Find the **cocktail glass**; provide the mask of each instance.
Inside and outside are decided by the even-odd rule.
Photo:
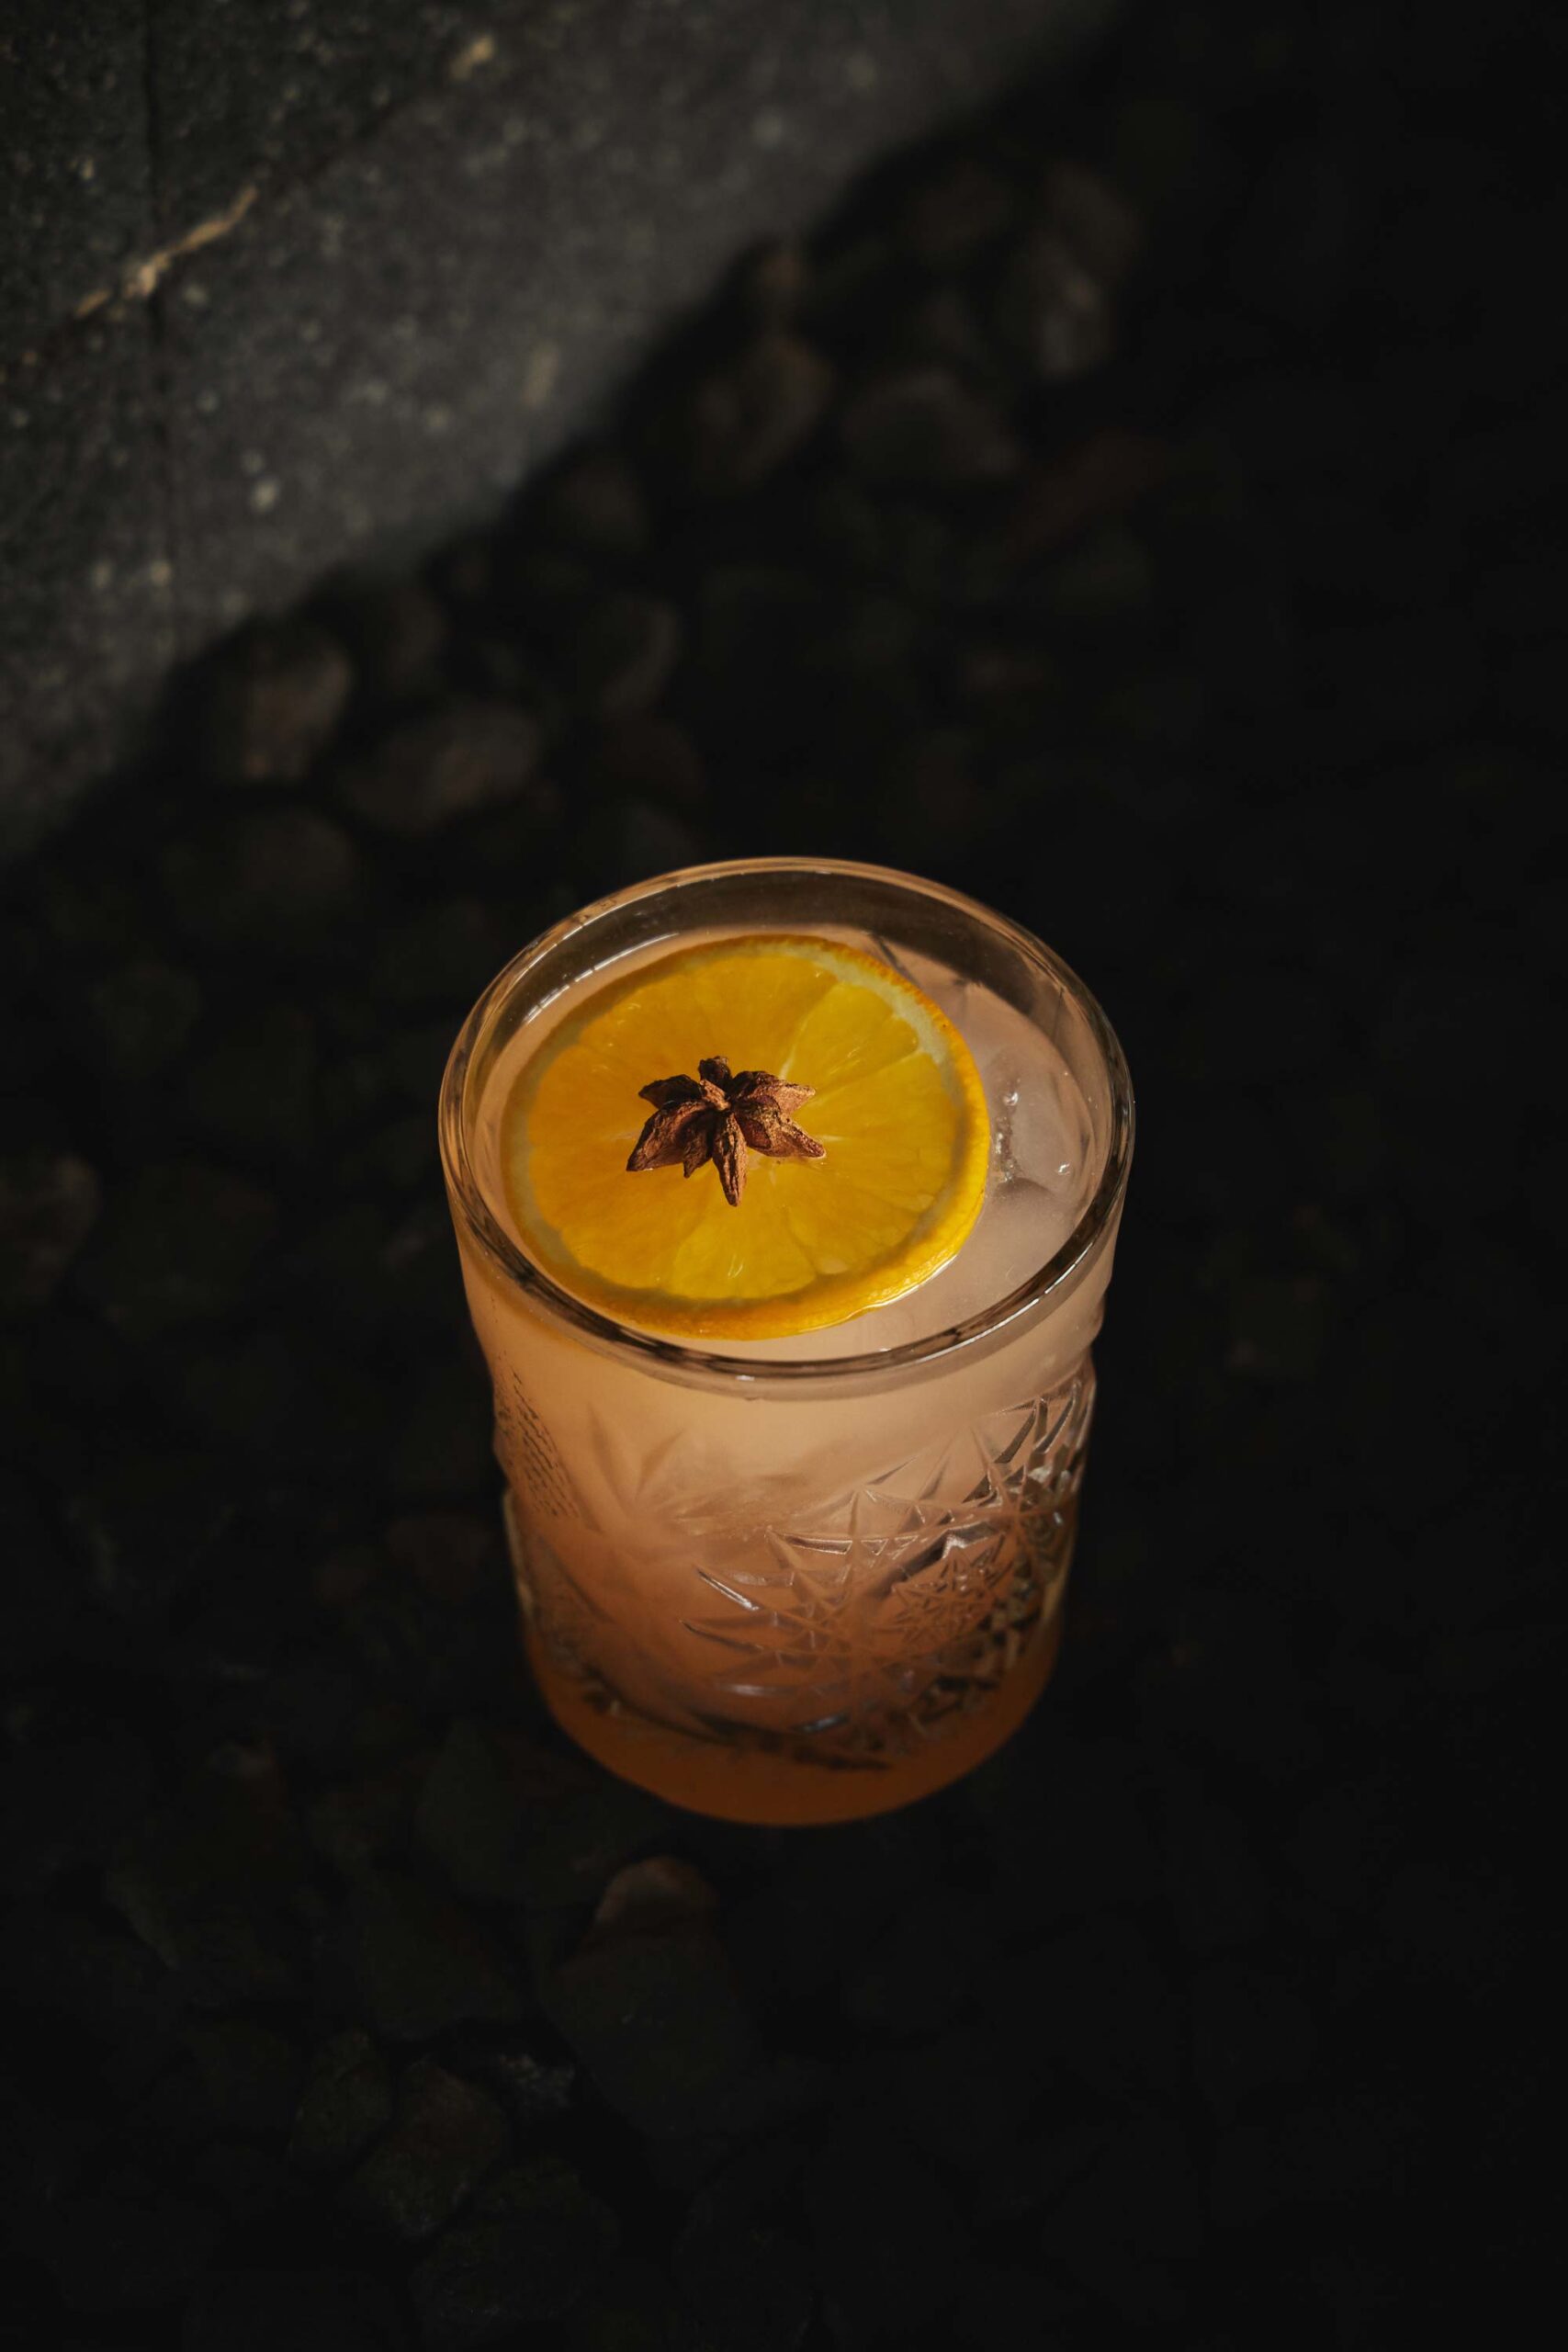
[[[542,1694],[560,1726],[605,1767],[681,1805],[744,1822],[823,1823],[890,1810],[959,1778],[1016,1729],[1055,1661],[1094,1393],[1090,1345],[1100,1323],[1131,1155],[1134,1103],[1122,1053],[1103,1013],[1076,976],[1028,932],[944,888],[880,868],[822,861],[771,860],[695,867],[638,885],[581,910],[528,945],[485,991],[458,1035],[442,1085],[442,1154],[470,1312],[494,1382],[495,1441],[527,1651]],[[501,1117],[518,1072],[550,1028],[636,960],[697,938],[795,930],[853,943],[901,968],[947,1009],[976,1054],[992,1113],[993,1153],[985,1206],[955,1261],[897,1305],[795,1340],[711,1347],[666,1340],[575,1300],[530,1261],[507,1201],[501,1163]]]

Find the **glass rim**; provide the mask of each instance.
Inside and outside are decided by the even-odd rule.
[[[1065,1292],[1112,1228],[1125,1188],[1134,1141],[1134,1108],[1130,1075],[1117,1035],[1095,997],[1072,968],[1032,933],[971,897],[903,870],[863,862],[795,856],[725,860],[675,869],[607,894],[569,915],[529,942],[486,986],[459,1029],[446,1065],[439,1095],[439,1139],[445,1179],[468,1231],[507,1283],[609,1352],[706,1385],[763,1386],[854,1380],[910,1370],[948,1357],[1003,1331],[1058,1291]],[[500,1226],[473,1172],[465,1110],[468,1069],[493,1013],[556,948],[607,913],[687,885],[721,877],[788,873],[889,884],[943,904],[1004,938],[1024,960],[1044,969],[1074,1001],[1104,1060],[1110,1082],[1110,1134],[1100,1177],[1071,1232],[1053,1256],[1006,1295],[941,1332],[895,1347],[852,1355],[761,1360],[694,1349],[623,1323],[577,1299],[530,1261]]]

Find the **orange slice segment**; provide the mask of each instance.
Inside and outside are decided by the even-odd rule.
[[[705,942],[673,951],[607,984],[547,1035],[519,1075],[502,1116],[502,1148],[508,1204],[528,1252],[555,1281],[582,1302],[648,1330],[684,1338],[739,1340],[786,1337],[848,1320],[908,1292],[948,1262],[967,1238],[981,1206],[990,1146],[984,1091],[967,1046],[936,1004],[893,967],[848,945],[807,934],[781,933]],[[762,1070],[816,1091],[792,1116],[825,1150],[819,1160],[750,1155],[742,1198],[730,1206],[711,1163],[687,1178],[677,1164],[628,1174],[626,1163],[649,1113],[642,1087],[721,1056],[734,1071]]]

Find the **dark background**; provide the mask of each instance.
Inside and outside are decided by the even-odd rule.
[[[1143,8],[1090,61],[879,170],[810,244],[756,253],[624,396],[615,429],[413,577],[346,584],[176,681],[152,752],[14,880],[6,912],[4,1405],[11,2006],[27,2018],[6,2202],[13,2338],[83,2347],[657,2347],[1383,2346],[1428,2324],[1514,2325],[1548,2225],[1531,2134],[1550,2126],[1544,1727],[1560,1654],[1551,1260],[1563,1186],[1545,1060],[1559,905],[1563,450],[1552,369],[1562,31],[1542,14],[1287,6]],[[1086,974],[1122,1032],[1140,1093],[1140,1144],[1100,1359],[1103,1385],[1063,1666],[1025,1733],[960,1788],[897,1817],[830,1832],[748,1832],[675,1814],[580,1765],[541,1718],[515,1660],[482,1380],[468,1339],[431,1135],[440,1061],[477,987],[544,920],[618,881],[706,854],[809,850],[886,858],[967,888],[1033,925]]]

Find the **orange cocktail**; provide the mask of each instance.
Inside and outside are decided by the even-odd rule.
[[[532,1665],[557,1720],[607,1767],[681,1804],[738,1819],[785,1822],[840,1819],[900,1804],[958,1777],[1017,1726],[1055,1659],[1094,1385],[1089,1350],[1100,1317],[1131,1149],[1132,1104],[1120,1048],[1091,997],[1037,941],[954,894],[877,869],[775,860],[667,876],[584,911],[529,947],[487,991],[457,1041],[442,1095],[443,1149],[472,1315],[492,1374],[512,1545]]]

